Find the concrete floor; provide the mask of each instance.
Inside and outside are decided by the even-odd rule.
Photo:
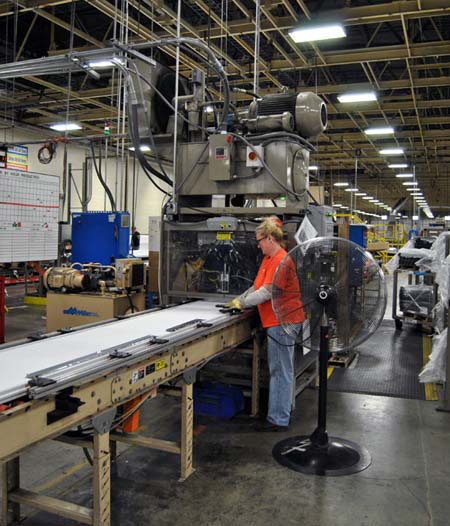
[[[304,475],[282,467],[271,457],[274,444],[286,437],[311,433],[315,429],[317,414],[317,391],[309,388],[298,397],[290,431],[286,433],[258,433],[253,428],[253,420],[242,414],[229,421],[201,418],[195,420],[194,461],[196,472],[184,483],[178,482],[179,461],[177,456],[135,447],[121,447],[113,469],[112,484],[112,526],[180,525],[223,526],[259,525],[282,526],[293,524],[305,526],[384,526],[389,523],[398,526],[448,526],[450,522],[449,482],[450,478],[450,414],[435,411],[437,403],[421,401],[329,392],[328,430],[331,435],[349,439],[365,446],[372,456],[372,465],[360,474],[340,477],[320,477]],[[55,442],[45,442],[22,455],[22,487],[85,505],[91,505],[92,492],[89,467],[81,450]],[[175,441],[179,427],[179,402],[161,395],[146,404],[141,413],[142,434]],[[8,316],[8,338],[45,329],[44,310],[35,307],[11,310]],[[24,508],[24,526],[69,526],[77,523]]]
[[[181,525],[229,526],[260,525],[283,526],[290,524],[334,526],[384,526],[389,523],[398,526],[448,526],[450,514],[448,491],[450,476],[450,415],[435,411],[436,403],[370,396],[330,393],[328,427],[330,434],[352,440],[366,446],[372,457],[372,465],[360,474],[340,477],[320,477],[304,475],[287,469],[277,464],[271,454],[273,445],[284,437],[311,433],[316,423],[316,390],[309,389],[299,397],[291,428],[288,433],[257,433],[250,418],[243,415],[226,422],[206,418],[197,419],[194,453],[195,474],[183,483],[178,482],[179,467],[177,456],[133,447],[121,449],[113,470],[112,487],[112,526]],[[87,463],[79,449],[47,441],[22,457],[22,478],[24,487],[39,490],[51,495],[64,495],[65,499],[89,506],[92,494]],[[175,439],[179,421],[178,402],[163,396],[148,403],[142,416],[143,433],[162,438]],[[64,526],[76,523],[42,513],[31,516],[22,523],[27,526]]]

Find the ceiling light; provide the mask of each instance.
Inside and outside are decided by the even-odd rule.
[[[368,135],[382,135],[393,134],[394,132],[394,128],[392,127],[373,127],[365,130],[365,134]]]
[[[412,217],[412,221],[413,220],[415,221],[419,219],[419,216],[417,215],[413,215]]]
[[[67,122],[68,123],[62,123],[51,125],[50,128],[57,131],[70,131],[79,130],[83,128],[79,125],[80,124]]]
[[[334,207],[342,207],[342,204],[337,203],[335,204],[331,205]]]
[[[151,148],[147,145],[141,145],[140,148],[141,151],[144,152],[150,152],[151,150]],[[132,146],[128,149],[131,151],[135,151],[135,147],[133,146]]]
[[[383,220],[388,220],[388,216],[386,215],[382,215],[381,218]]]
[[[370,92],[348,93],[346,94],[338,95],[338,101],[342,103],[365,102],[376,101],[377,99],[376,92]]]
[[[405,153],[403,148],[387,148],[379,151],[380,154],[383,155],[397,155]]]
[[[91,68],[95,69],[110,68],[115,66],[118,64],[125,64],[124,60],[117,57],[115,57],[111,59],[103,59],[95,60],[88,62],[88,66]]]
[[[398,168],[407,168],[408,166],[408,164],[406,163],[392,163],[394,164],[389,164],[388,167],[393,169]]]
[[[425,209],[424,212],[426,216],[430,219],[434,218],[434,216],[430,209]]]
[[[408,182],[403,182],[402,185],[407,186],[418,186],[418,182],[412,181],[406,181]]]
[[[414,174],[412,173],[398,173],[400,174],[396,174],[396,178],[413,178],[414,176]]]
[[[334,186],[339,187],[344,187],[349,186],[349,183],[347,182],[338,182],[334,183]]]
[[[406,191],[411,192],[412,192],[420,191],[420,188],[416,187],[412,187],[410,188],[406,188]]]
[[[359,191],[358,188],[346,188],[345,191],[348,192],[357,192]]]
[[[359,193],[355,193],[355,196],[367,196],[367,193],[361,192],[357,192]]]
[[[339,24],[333,24],[331,25],[327,25],[311,27],[307,27],[303,29],[296,29],[288,32],[295,43],[318,41],[346,37],[345,29]]]
[[[371,200],[374,198],[371,196],[366,196],[361,199],[365,200]]]
[[[310,165],[309,168],[310,171],[316,171],[318,170],[318,166],[314,165]]]
[[[450,221],[450,216],[444,216],[444,220],[446,221]]]

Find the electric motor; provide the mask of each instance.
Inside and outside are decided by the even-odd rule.
[[[64,289],[75,290],[88,290],[90,287],[90,279],[88,275],[76,269],[63,267],[50,267],[45,273],[43,278],[44,286],[49,290],[60,290]]]
[[[293,130],[304,138],[315,137],[325,130],[327,123],[327,112],[325,103],[320,97],[311,92],[306,92],[302,93],[290,93],[270,94],[256,100],[250,104],[248,112],[248,122],[251,123],[251,127],[255,129],[257,121],[264,116],[266,121],[268,116],[278,117],[284,114],[288,113],[292,116],[293,122]],[[273,119],[274,126],[271,131],[277,131],[283,129],[279,125],[280,119]]]

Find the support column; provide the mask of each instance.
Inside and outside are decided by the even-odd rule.
[[[181,474],[180,481],[186,480],[194,471],[192,463],[193,449],[193,383],[188,383],[184,379],[182,387],[181,414]]]
[[[20,457],[17,457],[1,464],[1,486],[2,498],[0,522],[0,526],[8,526],[19,522],[20,518],[20,504],[9,501],[9,493],[19,489],[20,487]]]
[[[110,526],[110,517],[111,513],[110,506],[110,450],[109,431],[103,434],[97,433],[94,434],[93,452],[93,495],[94,499],[93,516],[93,526]]]

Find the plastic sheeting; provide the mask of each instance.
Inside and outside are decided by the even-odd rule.
[[[429,361],[425,366],[419,375],[419,381],[422,383],[433,383],[438,382],[440,383],[445,382],[446,378],[447,354],[447,335],[448,329],[445,329],[442,333],[433,336],[432,351]]]

